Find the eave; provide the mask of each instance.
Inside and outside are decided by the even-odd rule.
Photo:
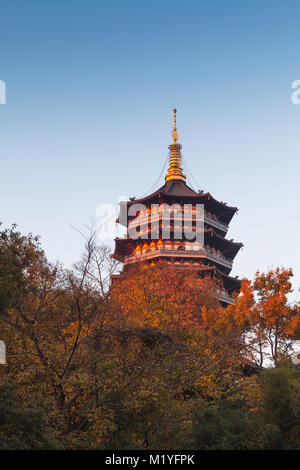
[[[184,203],[194,203],[205,204],[206,209],[216,214],[221,222],[228,224],[238,209],[235,207],[228,206],[226,203],[218,201],[212,197],[210,193],[197,192],[193,190],[182,181],[180,180],[174,180],[172,181],[167,181],[163,186],[153,193],[140,199],[131,198],[130,201],[122,201],[120,204],[120,215],[116,221],[118,223],[122,223],[122,225],[127,226],[127,223],[119,222],[123,219],[127,221],[127,216],[129,207],[135,204],[142,204],[146,206],[152,203],[163,203],[161,202],[172,203],[181,201]],[[120,216],[124,214],[125,218]]]

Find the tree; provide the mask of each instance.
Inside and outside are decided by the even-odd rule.
[[[289,301],[289,296],[292,292],[292,286],[290,281],[293,275],[292,269],[276,268],[275,270],[271,270],[267,273],[261,273],[257,272],[253,284],[249,281],[245,280],[242,284],[241,294],[237,297],[234,305],[228,309],[235,316],[237,324],[240,324],[247,334],[245,335],[248,346],[249,357],[256,360],[261,368],[266,359],[271,359],[276,366],[281,356],[291,353],[293,340],[296,332],[299,327],[300,317],[300,308],[299,304],[291,304]]]
[[[32,243],[32,237],[21,237],[13,232],[5,232],[3,237],[6,243],[2,258],[1,268],[4,273],[4,256],[12,258],[11,267],[21,266],[10,282],[10,273],[6,272],[4,284],[7,288],[9,301],[0,324],[0,334],[6,341],[9,377],[22,385],[26,391],[37,397],[42,397],[51,412],[51,418],[55,423],[56,429],[62,432],[81,426],[86,420],[86,415],[77,416],[77,422],[73,423],[72,411],[80,398],[89,396],[93,388],[92,364],[88,362],[91,358],[91,345],[95,337],[100,337],[105,328],[106,305],[109,299],[102,279],[96,280],[92,264],[101,257],[108,258],[106,249],[102,250],[89,240],[81,263],[73,270],[67,270],[58,265],[49,263],[39,246]]]
[[[219,287],[213,279],[197,277],[195,273],[176,269],[162,263],[155,266],[141,265],[130,271],[109,289],[110,274],[117,268],[107,249],[97,245],[94,232],[85,238],[85,251],[80,261],[71,270],[49,263],[36,240],[32,236],[24,237],[13,229],[0,236],[0,284],[4,298],[0,323],[0,336],[7,344],[8,367],[0,380],[0,414],[8,425],[0,425],[0,445],[4,448],[55,448],[59,443],[62,448],[86,449],[145,448],[149,449],[178,448],[202,448],[225,449],[275,448],[281,438],[285,447],[295,446],[298,438],[298,378],[282,371],[281,353],[285,353],[299,324],[298,305],[290,305],[287,300],[290,290],[290,272],[281,270],[263,275],[258,274],[254,283],[244,280],[241,293],[232,306],[223,309],[215,296]],[[269,341],[273,343],[278,375],[270,377],[262,371],[262,375],[244,378],[242,371],[244,360],[265,357],[265,348]],[[277,400],[281,411],[277,414],[273,409]],[[289,438],[287,428],[293,428],[293,437]],[[285,420],[282,414],[286,407],[288,414]],[[42,426],[46,434],[38,432]]]
[[[20,386],[12,381],[6,380],[0,384],[0,450],[6,450],[29,449],[33,450],[48,449],[58,449],[60,446],[49,424],[46,407],[41,403],[37,402],[31,398],[24,399],[24,395],[20,390]]]
[[[263,419],[272,430],[272,438],[268,445],[273,449],[281,449],[300,450],[300,384],[299,371],[291,367],[277,367],[279,368],[266,370],[259,378],[259,383],[261,391],[261,405],[259,409]]]
[[[134,392],[130,387],[130,401],[124,398],[127,411],[133,408],[140,411],[134,413],[135,421],[130,420],[129,428],[134,427],[135,435],[140,434],[139,442],[151,447],[160,445],[163,433],[174,438],[174,433],[182,421],[186,425],[192,419],[189,399],[204,403],[218,399],[222,394],[226,394],[230,383],[240,376],[242,360],[241,351],[244,346],[240,340],[241,332],[234,322],[234,317],[221,307],[216,296],[216,283],[210,278],[199,279],[196,274],[183,271],[162,264],[154,267],[146,265],[139,266],[126,275],[112,295],[112,305],[118,316],[118,322],[123,343],[127,337],[127,352],[119,369],[126,371],[133,370]],[[173,410],[168,418],[171,429],[161,425],[167,418],[168,411]]]
[[[38,256],[43,255],[38,241],[38,237],[34,237],[30,234],[26,236],[21,235],[16,229],[15,225],[0,232],[0,317],[5,316],[10,308],[15,307],[18,298],[26,288],[27,284],[26,272],[28,268]]]

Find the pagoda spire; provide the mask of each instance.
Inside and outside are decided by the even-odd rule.
[[[186,177],[183,172],[181,165],[182,161],[181,152],[182,145],[176,142],[179,138],[179,132],[176,126],[176,117],[177,109],[174,109],[174,127],[172,133],[171,131],[171,136],[173,141],[168,147],[170,151],[169,154],[169,166],[168,171],[165,177],[166,182],[167,181],[175,179],[186,181]]]

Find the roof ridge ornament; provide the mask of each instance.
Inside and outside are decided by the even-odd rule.
[[[173,109],[174,115],[174,126],[171,135],[173,141],[168,147],[170,151],[169,156],[169,168],[165,178],[166,181],[170,180],[177,179],[181,180],[185,182],[186,178],[181,167],[182,160],[181,155],[181,150],[182,146],[177,141],[180,135],[178,129],[177,130],[176,117],[177,109],[175,108]]]

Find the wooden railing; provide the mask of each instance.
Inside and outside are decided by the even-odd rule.
[[[176,249],[178,250],[163,248],[148,249],[150,251],[143,253],[136,253],[132,255],[125,256],[124,263],[127,264],[131,264],[137,262],[146,260],[151,258],[155,258],[161,256],[167,256],[185,258],[206,258],[224,266],[228,268],[232,269],[232,262],[224,257],[213,253],[210,249],[190,250],[184,250]]]
[[[162,219],[163,212],[159,212],[148,216],[139,216],[132,220],[128,225],[128,229],[141,225],[146,224],[150,224],[158,221]],[[218,220],[214,219],[210,217],[206,214],[204,214],[204,222],[205,222],[223,231],[228,232],[228,225]],[[183,217],[177,217],[173,215],[175,214],[170,214],[170,217],[166,217],[167,220],[182,220],[183,224],[185,220],[191,220],[191,219],[195,220],[194,216],[190,217],[189,216]],[[196,211],[193,211],[193,214],[196,214]]]

